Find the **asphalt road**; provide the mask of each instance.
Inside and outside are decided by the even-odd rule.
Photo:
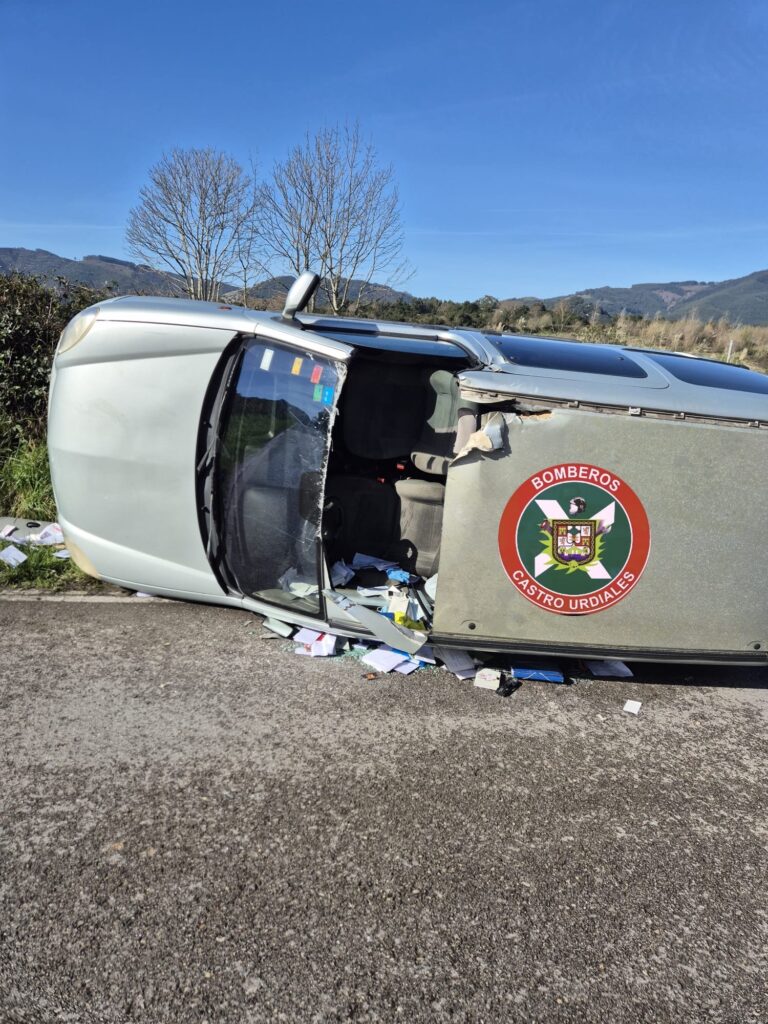
[[[768,895],[766,745],[768,678],[763,671],[640,669],[640,682],[579,682],[569,687],[529,683],[506,701],[436,670],[367,681],[355,660],[296,658],[284,640],[266,640],[257,617],[228,610],[134,599],[133,603],[0,602],[0,1022],[85,1022],[440,1021],[761,1022],[768,1020]],[[644,702],[638,719],[621,713],[628,697]]]

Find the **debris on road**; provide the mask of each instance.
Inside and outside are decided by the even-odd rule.
[[[542,681],[556,683],[565,683],[565,678],[563,673],[556,665],[545,663],[538,664],[530,662],[526,665],[513,666],[510,670],[512,677],[519,680],[527,680]]]
[[[467,651],[435,646],[433,650],[436,656],[444,663],[444,667],[455,675],[460,679],[465,679],[474,678],[477,670],[475,661]]]
[[[488,689],[496,691],[501,684],[502,678],[502,673],[500,669],[485,667],[478,670],[474,678],[474,686],[479,688]]]
[[[13,544],[10,544],[0,552],[0,560],[11,567],[14,568],[26,561],[28,556]]]
[[[635,700],[627,700],[623,708],[623,712],[637,716],[639,714],[642,704],[642,702]]]
[[[64,547],[64,535],[58,523],[41,523],[33,520],[15,519],[8,517],[0,517],[3,524],[0,530],[0,542],[5,542],[5,546],[0,551],[0,561],[14,570],[27,561],[28,555],[20,550],[20,546],[58,548],[52,552],[54,558],[61,560],[70,559],[70,553]],[[28,532],[39,529],[38,533]]]
[[[380,672],[389,672],[398,666],[410,660],[407,654],[392,649],[384,645],[382,645],[362,657],[362,662]]]

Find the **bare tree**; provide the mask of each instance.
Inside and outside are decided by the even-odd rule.
[[[337,314],[353,304],[356,309],[364,297],[366,285],[376,276],[391,282],[404,279],[406,264],[402,257],[403,239],[398,194],[391,166],[378,166],[374,147],[361,139],[359,125],[322,129],[292,150],[286,161],[275,166],[272,179],[263,189],[263,235],[271,256],[297,275],[309,269],[317,269],[322,276],[330,305]],[[361,282],[359,290],[352,296],[351,287],[353,279]]]
[[[193,299],[218,300],[221,281],[236,267],[251,266],[254,247],[254,226],[260,198],[254,175],[248,173],[230,156],[212,149],[175,149],[164,156],[149,172],[149,184],[141,189],[139,204],[130,211],[126,236],[129,250],[137,258],[151,265],[159,262],[169,271],[184,278],[184,291]]]

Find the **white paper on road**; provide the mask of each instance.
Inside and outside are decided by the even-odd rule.
[[[1,561],[13,568],[17,567],[27,560],[27,555],[12,544],[0,551],[0,561]]]
[[[435,656],[443,661],[446,668],[460,679],[466,679],[474,677],[476,673],[476,667],[473,659],[466,651],[436,646],[433,649]]]
[[[409,659],[395,666],[395,671],[402,674],[408,674],[420,668],[422,664],[421,662],[413,659]]]
[[[296,643],[309,646],[320,638],[322,634],[320,632],[307,628],[301,628],[293,638]]]
[[[421,662],[436,665],[436,659],[432,647],[425,644],[413,657]]]
[[[492,690],[497,690],[501,683],[501,670],[485,667],[477,671],[474,680],[474,686]]]
[[[638,715],[640,711],[642,704],[640,701],[632,700],[627,700],[623,708],[624,712],[629,714]]]
[[[335,635],[326,633],[321,635],[319,639],[312,643],[309,649],[311,657],[326,657],[333,656],[336,652],[338,639]]]
[[[382,646],[370,652],[362,657],[361,661],[365,664],[381,672],[389,672],[397,666],[405,662],[410,660],[407,655],[393,650],[385,646]]]

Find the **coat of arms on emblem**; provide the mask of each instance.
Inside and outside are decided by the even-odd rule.
[[[581,565],[592,561],[595,557],[595,542],[598,524],[596,520],[560,520],[554,519],[552,523],[552,555],[555,561],[565,566]]]

